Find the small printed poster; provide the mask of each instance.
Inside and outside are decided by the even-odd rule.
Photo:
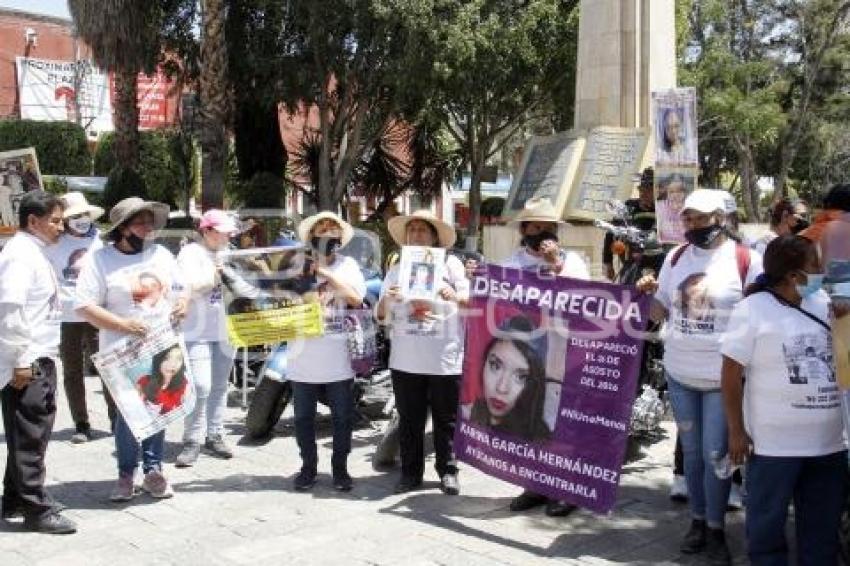
[[[443,281],[445,265],[445,250],[441,248],[434,248],[418,246],[403,246],[401,254],[399,277],[399,284],[402,296],[408,300],[415,299],[432,301],[436,299],[439,281]]]
[[[14,232],[18,225],[18,212],[21,200],[27,192],[43,189],[43,185],[35,149],[31,147],[12,151],[0,152],[0,234],[9,234]]]
[[[187,351],[182,336],[176,333],[170,324],[164,324],[153,328],[143,337],[128,336],[107,349],[92,356],[93,361],[118,408],[133,434],[139,441],[164,429],[172,422],[183,419],[193,410],[196,401],[194,383]]]

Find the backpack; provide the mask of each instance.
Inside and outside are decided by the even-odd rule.
[[[736,243],[736,261],[742,289],[745,287],[747,275],[750,267],[751,259],[749,248],[739,243]],[[685,250],[692,244],[688,243],[678,247],[673,252],[671,259],[671,268],[675,267]]]

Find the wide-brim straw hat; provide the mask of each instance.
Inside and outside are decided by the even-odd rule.
[[[170,209],[168,205],[163,203],[152,201],[146,201],[138,197],[129,197],[120,201],[112,207],[109,213],[109,218],[111,226],[108,232],[110,233],[114,231],[125,223],[136,214],[147,210],[153,214],[154,222],[154,230],[159,230],[165,227],[167,222]]]
[[[334,213],[329,211],[323,211],[302,220],[299,224],[297,230],[298,236],[301,241],[305,243],[309,242],[311,231],[315,224],[324,219],[330,219],[339,225],[342,232],[341,239],[342,246],[347,245],[354,236],[354,230],[352,226]]]
[[[397,216],[390,219],[387,224],[389,233],[398,246],[403,246],[407,245],[406,238],[406,233],[407,225],[413,220],[421,220],[433,226],[437,233],[438,238],[438,243],[437,247],[448,248],[454,245],[457,236],[454,228],[447,223],[439,219],[430,210],[425,209],[416,211],[409,215],[403,216]]]
[[[511,219],[510,223],[529,222],[549,222],[562,224],[564,222],[550,199],[545,197],[531,198],[527,200],[524,207],[515,217]]]
[[[105,213],[104,209],[98,206],[89,204],[83,192],[67,192],[59,198],[64,202],[63,219],[82,214],[89,214],[93,221],[101,217]]]

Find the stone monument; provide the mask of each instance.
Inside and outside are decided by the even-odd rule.
[[[634,186],[633,177],[651,162],[653,154],[651,92],[676,87],[675,0],[581,0],[580,6],[575,117],[573,129],[553,136],[535,137],[528,141],[521,165],[506,202],[504,216],[511,217],[521,210],[526,200],[533,196],[548,196],[567,220],[589,220],[606,215],[603,203],[612,198],[624,199],[630,196]],[[600,229],[573,226],[565,230],[565,244],[581,252],[594,264],[599,264],[602,236]],[[486,257],[496,260],[506,256],[519,239],[514,228],[491,227],[490,233],[484,233],[484,252]]]

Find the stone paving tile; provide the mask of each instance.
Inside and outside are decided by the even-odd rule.
[[[686,507],[668,502],[672,442],[669,438],[647,448],[642,459],[624,468],[617,508],[608,517],[580,511],[565,519],[547,518],[540,509],[517,515],[508,510],[509,501],[520,489],[485,476],[467,465],[461,469],[462,495],[450,498],[440,493],[431,455],[427,460],[424,489],[396,496],[392,492],[399,470],[373,470],[370,457],[379,438],[378,427],[357,429],[349,465],[356,487],[350,494],[340,494],[330,489],[330,425],[325,415],[319,424],[320,483],[310,494],[295,493],[290,484],[300,465],[289,409],[270,440],[259,443],[242,440],[244,414],[232,396],[227,413],[227,439],[235,448],[235,458],[226,461],[204,454],[193,468],[175,469],[171,463],[180,449],[182,426],[176,425],[167,431],[166,472],[177,493],[173,499],[158,502],[143,494],[129,503],[117,505],[107,499],[116,476],[113,439],[104,432],[107,421],[97,379],[88,379],[91,412],[98,439],[79,446],[68,442],[73,431],[63,394],[54,435],[48,451],[48,485],[52,493],[68,507],[67,515],[77,522],[81,532],[64,538],[22,532],[18,523],[0,523],[0,566],[150,565],[215,566],[267,564],[350,565],[452,565],[475,566],[543,564],[692,564],[677,553],[678,542],[688,523]],[[742,514],[730,514],[730,543],[740,558],[743,547]],[[5,465],[5,450],[1,450],[0,465]]]

